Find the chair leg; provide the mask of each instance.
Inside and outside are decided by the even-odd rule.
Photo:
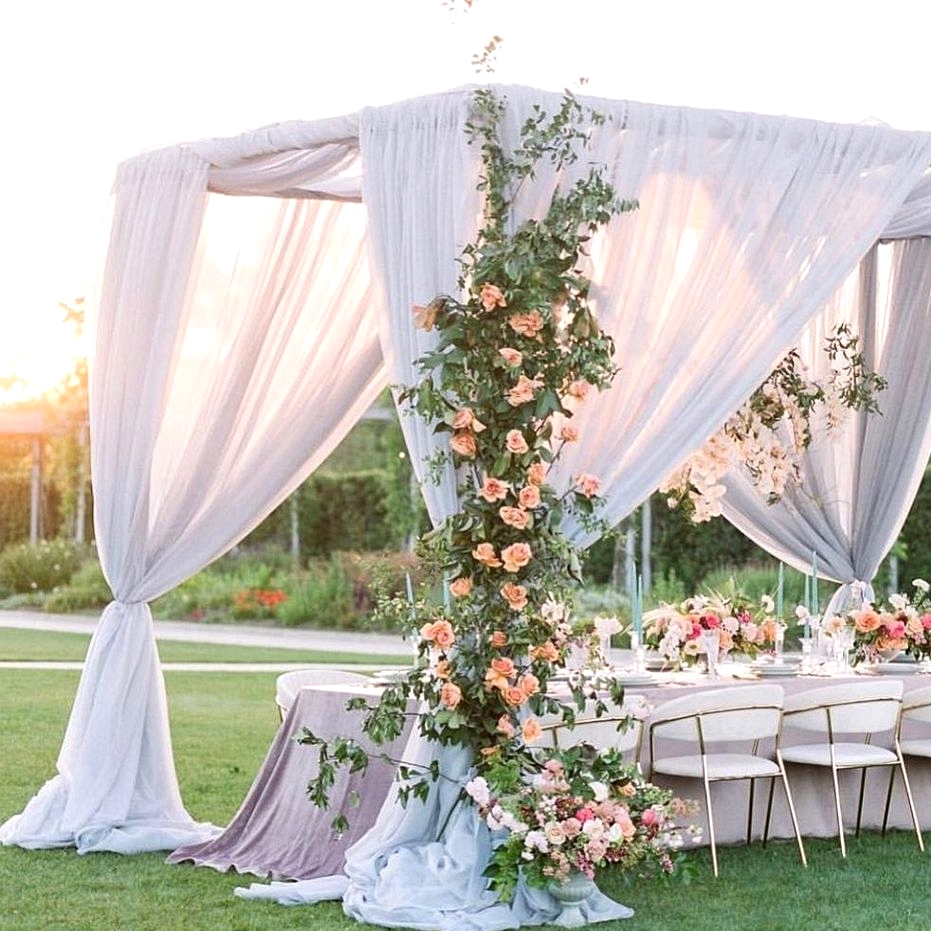
[[[755,780],[754,778],[750,778],[747,824],[746,845],[750,846],[752,838],[752,833],[753,813]]]
[[[882,825],[882,836],[885,836],[887,830],[888,818],[891,806],[891,801],[894,785],[894,781],[896,770],[894,766],[890,768],[887,793],[884,810],[884,815]]]
[[[807,859],[792,797],[786,772],[783,765],[781,768],[781,776],[791,819],[799,850],[800,856],[803,866],[807,867]]]
[[[771,777],[770,781],[767,806],[766,815],[762,840],[762,846],[766,848],[771,822],[771,818],[774,795],[775,777]]]
[[[716,878],[719,874],[713,815],[710,791],[710,784],[707,778],[703,779],[706,804],[706,812],[709,831],[711,852],[712,856],[713,873]]]
[[[842,857],[846,859],[846,847],[839,789],[838,772],[836,766],[832,765],[831,767],[835,800],[836,814],[838,829],[839,840],[841,849]]]
[[[900,752],[899,757],[899,765],[901,769],[906,795],[908,805],[915,830],[919,848],[921,852],[924,852],[924,846],[922,834],[905,766],[904,760]]]
[[[857,816],[855,834],[856,839],[860,837],[860,832],[862,812],[865,790],[865,782],[867,773],[867,769],[864,767],[861,771],[861,776],[857,812]]]

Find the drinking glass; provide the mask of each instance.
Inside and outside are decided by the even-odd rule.
[[[720,644],[720,632],[717,628],[708,630],[702,630],[701,637],[701,644],[707,660],[708,674],[713,678],[717,676],[717,672]]]

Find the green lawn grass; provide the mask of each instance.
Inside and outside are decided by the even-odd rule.
[[[403,664],[404,658],[396,655],[331,652],[284,648],[262,648],[164,640],[158,643],[159,656],[163,662],[284,663],[328,663],[336,665],[354,664],[391,666]],[[84,661],[90,639],[88,635],[0,627],[0,661]]]
[[[601,883],[606,892],[637,910],[634,919],[599,924],[604,931],[890,931],[918,931],[931,925],[927,915],[931,855],[920,855],[912,834],[897,831],[884,838],[872,833],[851,841],[848,860],[842,860],[834,840],[808,840],[809,869],[801,867],[793,842],[721,849],[721,879],[714,880],[706,850],[690,854],[690,879],[626,883],[622,877],[605,875]],[[161,854],[124,857],[102,853],[79,858],[73,850],[31,851],[0,847],[0,931],[335,931],[361,927],[343,916],[338,903],[294,908],[239,900],[231,890],[254,879],[185,865],[166,865]],[[166,674],[176,763],[185,803],[194,818],[227,824],[244,796],[277,728],[273,699],[274,673],[210,673],[170,672]],[[16,812],[54,771],[54,765],[77,680],[76,672],[0,669],[0,719],[4,725],[0,757],[0,821]]]

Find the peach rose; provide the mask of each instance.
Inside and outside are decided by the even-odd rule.
[[[523,586],[508,582],[500,590],[502,597],[508,602],[509,606],[512,610],[519,611],[526,607],[527,603],[527,589]]]
[[[535,310],[528,313],[520,314],[514,314],[509,318],[508,323],[515,332],[528,338],[537,338],[544,325],[544,321],[541,314]]]
[[[449,678],[452,673],[452,668],[451,663],[447,660],[443,659],[438,661],[433,667],[433,672],[436,678],[444,680]]]
[[[506,713],[500,716],[497,722],[496,729],[497,732],[502,734],[509,739],[513,737],[516,731],[511,719],[511,716]]]
[[[450,584],[450,592],[453,596],[458,598],[467,596],[471,591],[473,583],[471,577],[459,577]]]
[[[455,639],[453,628],[449,621],[442,619],[423,625],[420,632],[423,639],[434,644],[437,647],[444,650],[451,646]]]
[[[513,707],[519,707],[525,703],[527,698],[523,690],[516,686],[508,686],[501,690],[502,697],[507,704]]]
[[[547,662],[555,662],[559,657],[559,651],[557,647],[553,642],[548,640],[542,644],[532,647],[530,651],[531,659],[538,660],[543,660]]]
[[[535,462],[528,468],[527,479],[530,484],[536,486],[541,486],[545,481],[546,473],[547,469],[545,464],[541,462]]]
[[[506,445],[507,451],[516,454],[523,454],[529,452],[529,447],[523,434],[519,429],[511,429],[506,436]]]
[[[579,400],[584,400],[592,386],[586,379],[580,379],[572,382],[568,387],[567,391],[568,395]]]
[[[600,487],[600,482],[598,478],[588,473],[581,473],[575,477],[575,484],[585,496],[590,498],[597,493]]]
[[[499,515],[502,521],[507,525],[521,530],[526,528],[530,522],[530,516],[527,511],[519,508],[505,506],[499,509]]]
[[[576,427],[565,423],[560,429],[558,438],[564,442],[576,442],[579,437],[579,433]]]
[[[484,542],[477,545],[472,552],[473,557],[484,566],[491,568],[497,568],[503,564],[496,554],[493,545],[487,542]]]
[[[532,557],[532,551],[528,544],[518,542],[502,550],[501,557],[505,571],[512,572],[516,572],[527,565],[530,561]]]
[[[461,701],[462,695],[460,687],[454,683],[448,681],[443,684],[440,694],[440,701],[448,708],[455,709]]]
[[[464,458],[469,459],[475,458],[477,451],[477,445],[472,431],[456,431],[450,439],[450,445],[454,452]]]
[[[464,408],[456,412],[451,425],[455,431],[464,430],[470,430],[474,432],[480,432],[486,429],[485,425],[478,420],[470,408]]]
[[[854,614],[854,625],[856,630],[863,633],[872,631],[878,629],[881,624],[881,620],[878,614],[874,611],[870,609],[864,609]]]
[[[491,477],[486,477],[478,493],[484,500],[490,503],[505,499],[511,487],[510,483]]]
[[[518,500],[521,507],[528,509],[533,509],[539,507],[541,503],[541,495],[538,487],[534,485],[529,485],[520,489],[518,496]]]
[[[512,659],[508,657],[497,657],[491,661],[490,667],[494,672],[507,678],[512,676],[516,673],[516,668]]]
[[[508,404],[513,407],[517,407],[527,403],[533,400],[535,391],[539,386],[539,381],[530,379],[525,375],[520,375],[517,383],[509,391],[506,397]]]
[[[492,647],[499,649],[507,645],[508,642],[508,638],[506,633],[500,630],[496,630],[490,635],[489,642]]]
[[[507,307],[506,302],[503,294],[498,287],[490,283],[486,282],[481,289],[479,297],[483,307],[486,312],[490,311],[498,307]]]
[[[523,723],[521,727],[522,736],[525,743],[531,743],[539,739],[542,735],[542,728],[537,718],[533,717],[529,717]]]
[[[538,678],[531,673],[525,673],[517,682],[517,686],[522,689],[524,693],[528,698],[540,691],[540,686]]]
[[[499,354],[508,366],[515,368],[521,366],[523,358],[521,352],[515,349],[509,347],[505,347],[498,350]]]

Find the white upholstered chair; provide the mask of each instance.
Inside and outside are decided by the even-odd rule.
[[[786,732],[797,729],[822,738],[815,742],[786,745],[781,742],[776,753],[783,763],[823,767],[831,769],[839,841],[842,855],[847,857],[838,775],[841,770],[861,770],[856,830],[859,836],[867,768],[892,767],[892,778],[897,769],[901,774],[919,846],[923,851],[923,843],[903,757],[899,749],[898,734],[903,688],[900,680],[890,678],[876,680],[863,679],[805,692],[791,697],[785,704],[783,741],[788,740]],[[873,736],[891,733],[891,748],[872,743]]]
[[[763,840],[765,844],[768,835],[775,780],[780,777],[784,789],[802,863],[808,865],[785,770],[774,753],[780,730],[784,691],[778,684],[761,684],[711,690],[675,699],[660,706],[654,713],[648,727],[651,774],[700,780],[703,786],[714,876],[719,873],[711,791],[712,782],[748,780],[750,784],[747,820],[747,844],[751,842],[755,780],[762,778],[771,780]],[[765,751],[761,744],[764,740],[771,744]]]
[[[282,674],[276,679],[276,694],[275,698],[281,720],[283,721],[300,689],[306,686],[370,682],[370,677],[363,674],[332,668],[310,668],[290,671]]]
[[[631,713],[643,706],[642,696],[628,695],[620,707],[609,700],[602,701],[603,713],[599,716],[596,711],[597,702],[590,700],[581,711],[577,711],[573,727],[568,726],[561,718],[549,717],[542,719],[543,735],[540,745],[566,749],[585,742],[597,749],[614,748],[620,751],[634,763],[638,763],[643,731],[643,723],[640,717],[631,717]],[[622,730],[617,729],[629,719],[629,725]]]
[[[909,691],[903,697],[897,737],[900,752],[903,757],[919,757],[931,759],[931,737],[916,735],[911,725],[931,725],[931,686]],[[893,786],[896,769],[891,769],[883,822],[883,833],[886,830],[892,795]]]

